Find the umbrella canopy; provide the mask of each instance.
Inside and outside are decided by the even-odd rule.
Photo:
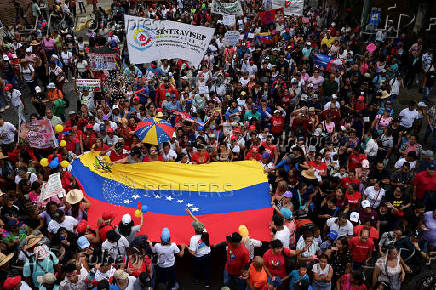
[[[135,133],[142,142],[154,145],[158,145],[171,140],[175,130],[170,123],[165,120],[154,117],[145,120],[141,122],[139,122],[135,130]]]

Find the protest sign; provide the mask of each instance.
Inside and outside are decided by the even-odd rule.
[[[115,54],[104,54],[90,53],[89,55],[88,53],[89,59],[89,63],[91,70],[96,71],[101,71],[99,70],[108,71],[117,70],[118,68],[117,60]]]
[[[224,36],[224,44],[226,45],[235,46],[239,41],[240,34],[239,31],[227,31]]]
[[[179,58],[190,61],[195,66],[199,65],[214,33],[215,29],[201,26],[195,26],[173,21],[148,19],[129,15],[124,15],[130,63],[137,64],[148,63],[155,60]]]
[[[236,22],[236,20],[235,15],[229,15],[225,14],[227,15],[223,15],[223,19],[222,21],[224,25],[229,26],[234,26]]]
[[[211,9],[212,13],[226,15],[224,14],[231,15],[235,15],[239,16],[243,15],[243,12],[241,4],[239,0],[237,0],[233,2],[222,2],[215,0],[213,0]]]
[[[261,20],[261,24],[263,25],[267,25],[276,22],[277,19],[283,16],[283,8],[279,8],[281,9],[275,9],[259,13],[260,18]]]
[[[273,9],[277,9],[284,8],[284,15],[291,15],[302,16],[303,14],[304,4],[304,0],[272,0],[271,4],[271,8]]]
[[[76,79],[76,86],[79,91],[89,90],[90,91],[100,91],[100,79]]]
[[[27,140],[28,144],[32,147],[40,149],[52,148],[57,146],[57,142],[55,136],[53,128],[51,125],[49,120],[34,120],[36,121],[26,122],[21,125],[20,129],[19,138]]]
[[[57,197],[61,198],[66,195],[66,193],[65,189],[63,189],[60,176],[60,173],[54,173],[49,176],[49,177],[47,182],[43,184],[42,189],[41,187],[41,192],[39,201],[41,202],[49,198],[55,196],[59,196]]]

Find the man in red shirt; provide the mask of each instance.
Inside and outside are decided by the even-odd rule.
[[[349,156],[347,164],[347,168],[349,172],[354,171],[356,168],[361,167],[362,162],[365,158],[366,160],[366,156],[360,152],[360,150],[358,146],[353,147],[353,151]]]
[[[435,174],[436,166],[435,162],[431,162],[433,163],[429,163],[426,170],[421,172],[417,173],[413,181],[414,188],[413,195],[413,200],[420,199],[420,200],[424,199],[426,192],[432,190],[432,191],[436,190],[436,176]]]
[[[156,103],[160,105],[161,105],[163,100],[165,100],[166,96],[167,92],[168,93],[171,95],[175,94],[178,100],[179,96],[179,94],[176,88],[169,83],[168,78],[165,77],[162,84],[160,84],[157,90],[156,99]]]
[[[359,180],[356,178],[355,173],[354,171],[350,171],[348,174],[348,176],[341,179],[341,183],[344,188],[347,188],[349,184],[355,184],[358,188],[359,184]]]
[[[230,288],[232,284],[232,280],[236,280],[237,288],[239,290],[245,290],[245,281],[240,276],[247,276],[248,271],[250,263],[249,253],[245,246],[241,243],[242,237],[239,233],[235,232],[232,235],[227,237],[227,259],[224,272],[224,285]]]
[[[272,143],[272,139],[273,137],[272,135],[268,135],[266,139],[267,140],[261,143],[261,144],[265,149],[271,156],[274,156],[273,163],[276,164],[277,164],[278,156],[277,146]]]
[[[367,229],[361,230],[359,237],[355,236],[350,240],[349,244],[352,254],[353,270],[360,270],[363,265],[367,259],[371,258],[372,254],[374,250],[374,243],[370,238],[370,232]]]
[[[99,232],[100,239],[102,242],[106,240],[106,235],[108,231],[116,229],[115,228],[115,226],[111,224],[114,219],[115,219],[115,215],[114,214],[109,212],[105,212],[102,216],[97,222],[98,234]]]

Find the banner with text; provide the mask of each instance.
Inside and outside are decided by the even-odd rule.
[[[29,145],[32,147],[40,149],[52,148],[57,146],[57,142],[55,136],[53,128],[51,125],[49,120],[35,120],[37,121],[26,122],[21,125],[19,137],[28,141]]]
[[[235,15],[229,15],[225,14],[227,15],[223,15],[223,17],[222,21],[224,25],[229,26],[234,26],[236,22],[236,18]]]
[[[82,91],[86,90],[91,91],[100,91],[100,79],[76,79],[76,86],[79,91]]]
[[[108,71],[117,70],[118,66],[115,54],[104,54],[90,53],[88,54],[89,58],[89,63],[91,70],[96,71]]]
[[[239,16],[243,15],[243,12],[241,4],[239,0],[232,2],[222,2],[215,0],[213,0],[212,3],[211,12],[215,14],[219,14],[226,15],[224,14],[231,15],[235,15]]]
[[[223,42],[225,45],[236,46],[236,45],[239,41],[240,35],[239,31],[227,31],[224,36],[224,40]]]
[[[155,60],[180,58],[189,61],[195,66],[199,65],[210,42],[215,30],[214,28],[199,26],[195,26],[173,21],[159,20],[148,19],[129,15],[124,15],[130,63],[137,64],[148,63]]]
[[[289,15],[302,16],[303,14],[304,4],[304,0],[272,0],[271,3],[271,8],[273,9],[277,9],[284,8],[284,15]]]
[[[42,185],[39,201],[41,202],[46,200],[51,197],[56,196],[60,198],[65,197],[66,193],[65,189],[63,189],[61,181],[60,173],[54,173],[49,176],[49,177],[47,182]]]

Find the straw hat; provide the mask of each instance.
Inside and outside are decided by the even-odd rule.
[[[385,99],[391,96],[392,95],[385,90],[383,90],[382,92],[382,96],[381,94],[380,99]]]
[[[83,196],[84,196],[82,191],[77,189],[72,189],[74,190],[71,190],[67,193],[66,200],[69,204],[75,204],[80,202],[83,198]]]
[[[304,170],[302,171],[301,175],[307,179],[317,179],[316,175],[315,177],[315,172],[313,168],[308,168],[310,169]]]
[[[22,248],[25,250],[30,248],[34,246],[39,243],[42,239],[43,238],[43,234],[38,234],[40,235],[30,235],[26,237],[26,245]]]
[[[0,252],[0,266],[2,266],[8,262],[10,260],[11,260],[14,254],[12,253],[11,253],[8,255],[6,255]]]

